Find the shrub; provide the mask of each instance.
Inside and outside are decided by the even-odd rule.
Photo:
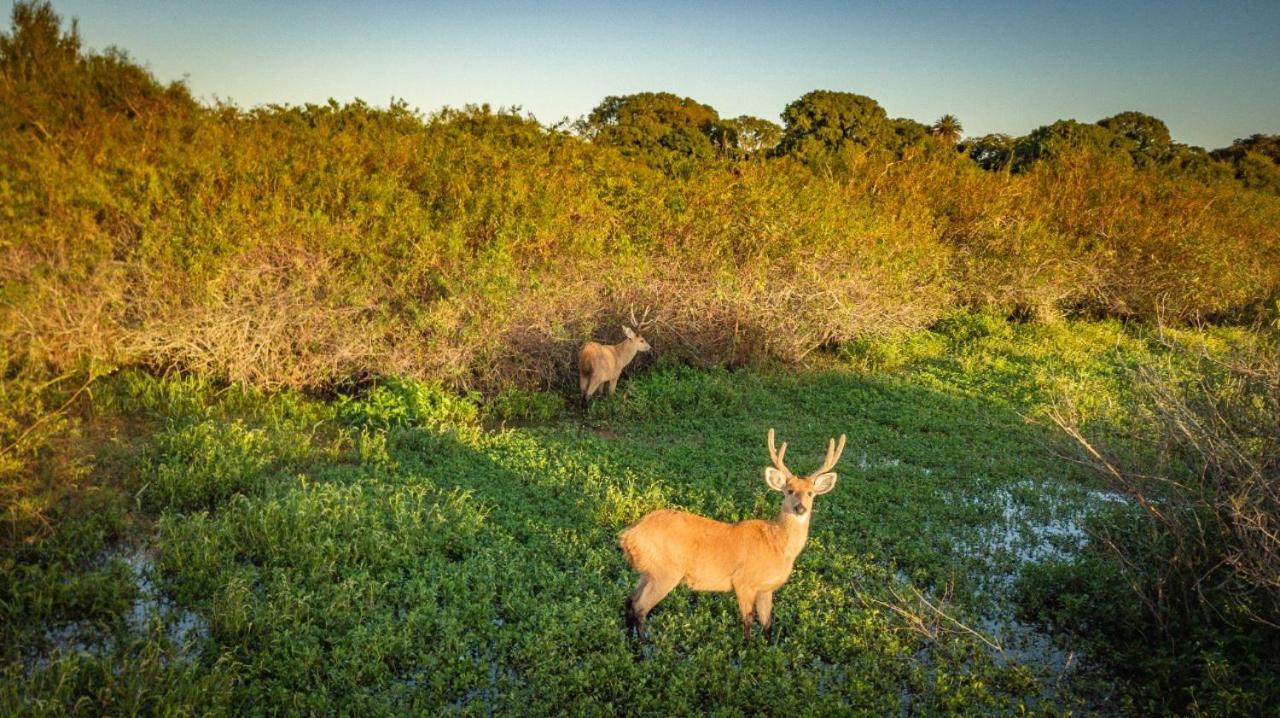
[[[665,356],[698,365],[797,363],[819,348],[925,326],[957,307],[1036,319],[1072,312],[1172,321],[1230,320],[1275,297],[1280,283],[1280,197],[1250,190],[1213,168],[1226,163],[1181,148],[1135,162],[1133,151],[1165,146],[1158,119],[1129,112],[1095,125],[1056,123],[1024,140],[974,145],[976,162],[931,137],[912,120],[889,120],[873,99],[846,93],[811,93],[792,105],[778,154],[722,151],[730,141],[712,108],[662,93],[611,99],[583,136],[540,124],[530,117],[481,105],[423,115],[398,102],[381,109],[361,103],[243,108],[196,103],[181,84],[163,85],[121,52],[88,52],[45,3],[21,2],[0,45],[0,347],[9,373],[58,374],[96,364],[182,370],[263,388],[329,389],[373,376],[398,376],[487,392],[571,385],[573,352],[587,337],[611,332],[630,306],[653,305],[660,318],[650,337]]]
[[[142,462],[139,474],[147,480],[140,493],[151,510],[168,508],[181,512],[213,508],[235,494],[253,493],[258,488],[273,460],[270,443],[263,432],[250,429],[239,423],[226,424],[211,419],[171,429],[158,436]]]
[[[501,392],[488,402],[486,409],[489,415],[501,421],[519,421],[542,422],[553,420],[565,410],[565,400],[563,396],[552,392],[523,390],[517,387],[510,387]]]
[[[1066,580],[1033,579],[1028,603],[1039,613],[1052,616],[1092,638],[1101,655],[1127,677],[1140,700],[1163,710],[1185,711],[1190,706],[1205,714],[1255,713],[1280,700],[1280,502],[1280,370],[1274,341],[1227,365],[1202,359],[1201,375],[1207,377],[1186,388],[1149,369],[1140,378],[1140,400],[1150,422],[1128,441],[1155,454],[1130,462],[1090,443],[1068,417],[1058,414],[1057,421],[1078,443],[1086,460],[1114,487],[1132,499],[1134,511],[1092,522],[1089,531],[1094,557],[1066,571]],[[1115,600],[1116,587],[1128,587],[1129,600]],[[1121,620],[1115,606],[1131,607]]]
[[[357,426],[383,429],[409,427],[439,428],[447,426],[473,423],[479,418],[480,411],[477,397],[459,395],[446,391],[440,385],[397,379],[387,379],[376,385],[361,397],[343,396],[338,399],[337,417],[346,423]]]

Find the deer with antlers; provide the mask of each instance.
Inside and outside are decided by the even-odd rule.
[[[768,447],[773,466],[764,468],[764,480],[771,489],[784,493],[780,512],[774,521],[749,520],[731,525],[679,510],[667,509],[651,512],[620,534],[620,547],[625,559],[642,576],[625,604],[628,628],[643,640],[646,616],[681,581],[695,591],[735,591],[746,639],[750,641],[754,619],[759,619],[767,639],[771,638],[773,593],[789,579],[796,558],[806,544],[814,497],[833,490],[838,476],[831,471],[843,452],[846,436],[829,441],[824,463],[808,477],[795,476],[783,463],[787,444],[775,449],[774,429],[768,429]]]
[[[622,342],[610,345],[589,341],[582,346],[578,358],[579,381],[584,408],[590,398],[602,386],[607,385],[610,396],[615,392],[617,383],[623,370],[634,358],[638,352],[647,352],[652,348],[638,331],[646,326],[650,310],[646,308],[643,317],[637,322],[633,309],[629,310],[630,326],[626,325],[622,326],[625,338]]]

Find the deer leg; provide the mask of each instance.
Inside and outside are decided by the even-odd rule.
[[[761,592],[756,597],[754,604],[756,614],[762,624],[766,642],[770,641],[772,624],[771,618],[773,594],[772,592]]]
[[[616,378],[608,382],[608,393],[611,397],[615,392],[618,379]]]
[[[646,575],[636,587],[629,602],[632,622],[638,636],[642,641],[645,637],[645,621],[650,611],[679,583],[681,575],[662,576]]]
[[[750,641],[752,637],[752,626],[755,620],[754,605],[756,601],[756,594],[747,591],[741,588],[735,588],[741,617],[743,625],[744,635],[745,640]]]
[[[629,633],[634,632],[643,639],[643,626],[641,621],[637,620],[637,616],[635,610],[635,601],[643,591],[648,581],[647,576],[642,575],[637,585],[629,595],[624,604],[624,610],[626,622],[626,626]]]

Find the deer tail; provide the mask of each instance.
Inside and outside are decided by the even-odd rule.
[[[632,528],[628,528],[619,535],[619,548],[626,562],[633,567],[637,567],[637,558],[635,541]]]

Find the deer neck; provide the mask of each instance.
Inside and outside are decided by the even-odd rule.
[[[809,530],[810,518],[812,514],[811,510],[802,517],[798,517],[785,511],[781,512],[774,522],[775,537],[780,551],[790,559],[794,559],[802,550],[806,544]]]
[[[637,348],[633,342],[629,339],[613,346],[614,351],[619,367],[625,367],[632,361],[637,352]]]

